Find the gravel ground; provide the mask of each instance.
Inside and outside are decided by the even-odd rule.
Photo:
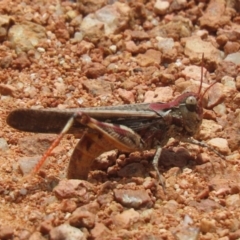
[[[0,127],[0,239],[30,240],[45,239],[57,240],[94,239],[118,240],[123,239],[155,240],[160,239],[212,239],[231,240],[240,238],[240,176],[239,172],[240,118],[240,66],[240,5],[238,0],[208,0],[197,1],[175,0],[129,1],[85,0],[74,1],[46,0],[1,0],[0,5],[0,97]],[[72,134],[67,135],[55,149],[38,175],[29,176],[27,173],[57,136],[53,134],[27,133],[15,130],[6,124],[6,117],[12,110],[20,108],[31,108],[38,109],[53,108],[64,109],[81,107],[106,106],[147,102],[169,102],[187,90],[197,91],[201,77],[202,52],[204,55],[204,73],[203,85],[204,89],[214,81],[218,81],[208,92],[204,99],[204,119],[195,139],[204,141],[224,156],[223,158],[205,148],[195,145],[177,142],[171,139],[165,147],[161,156],[159,168],[166,181],[166,194],[158,183],[151,163],[155,150],[125,154],[115,150],[106,153],[96,159],[88,181],[80,180],[66,179],[66,171],[71,154],[78,140]]]

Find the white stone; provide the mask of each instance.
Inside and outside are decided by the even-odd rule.
[[[86,240],[86,237],[85,237],[83,232],[79,229],[71,226],[68,224],[62,224],[57,227],[53,228],[50,232],[50,239],[53,240],[65,239],[66,240]]]
[[[112,52],[115,53],[117,49],[117,46],[116,45],[112,45],[109,47]]]
[[[158,36],[157,41],[158,39],[158,43],[157,45],[159,50],[160,50],[164,53],[165,53],[173,49],[174,45],[174,40],[171,38],[159,38]]]
[[[230,152],[230,151],[227,140],[223,138],[214,138],[210,140],[207,143],[211,146],[215,148],[217,148],[218,151],[224,154],[229,154]]]
[[[9,149],[7,142],[4,138],[0,138],[0,149],[1,151],[5,151]]]
[[[170,5],[168,1],[157,0],[154,6],[154,11],[158,14],[162,14],[166,13],[166,12]]]
[[[237,65],[239,65],[240,63],[240,52],[238,52],[234,53],[228,54],[224,60],[225,61],[229,61],[235,63]]]
[[[38,52],[43,53],[45,52],[45,49],[41,47],[38,47],[37,50]]]
[[[22,157],[18,160],[19,166],[20,169],[23,175],[26,175],[30,173],[36,165],[40,159],[42,157],[38,156],[33,156],[35,157]]]

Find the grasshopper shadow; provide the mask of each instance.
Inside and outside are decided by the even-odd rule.
[[[152,161],[154,156],[154,152],[153,152],[149,154],[142,153],[135,158],[131,156],[131,154],[127,155],[125,159],[125,163],[120,166],[117,162],[112,164],[109,168],[102,169],[101,173],[98,171],[94,173],[95,177],[100,174],[105,178],[100,180],[105,181],[109,178],[125,178],[130,179],[133,177],[140,177],[144,178],[150,176],[151,174],[150,172],[154,170],[152,165]],[[161,156],[159,160],[159,168],[162,173],[167,171],[173,167],[178,167],[181,169],[186,166],[190,166],[193,167],[197,165],[194,157],[190,155],[187,149],[182,147],[173,148],[163,148]],[[96,171],[96,168],[92,169]]]
[[[196,165],[195,159],[194,157],[190,155],[189,151],[185,148],[181,147],[173,148],[163,148],[162,153],[159,160],[159,167],[163,167],[162,166],[168,170],[173,167],[177,167],[182,168],[190,164],[191,162],[191,166]]]

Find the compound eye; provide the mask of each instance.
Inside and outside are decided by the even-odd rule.
[[[196,111],[197,107],[197,101],[196,97],[192,96],[189,96],[186,100],[186,107],[189,111],[194,112]]]
[[[196,97],[192,96],[189,96],[186,100],[186,104],[189,105],[196,105],[197,104],[197,100]]]

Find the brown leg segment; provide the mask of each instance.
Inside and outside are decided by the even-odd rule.
[[[104,134],[96,132],[91,133],[87,132],[86,132],[81,139],[77,144],[74,150],[69,163],[67,174],[67,178],[74,179],[87,179],[90,170],[93,163],[94,159],[104,152],[109,151],[116,148],[116,147],[109,142],[104,136]]]

